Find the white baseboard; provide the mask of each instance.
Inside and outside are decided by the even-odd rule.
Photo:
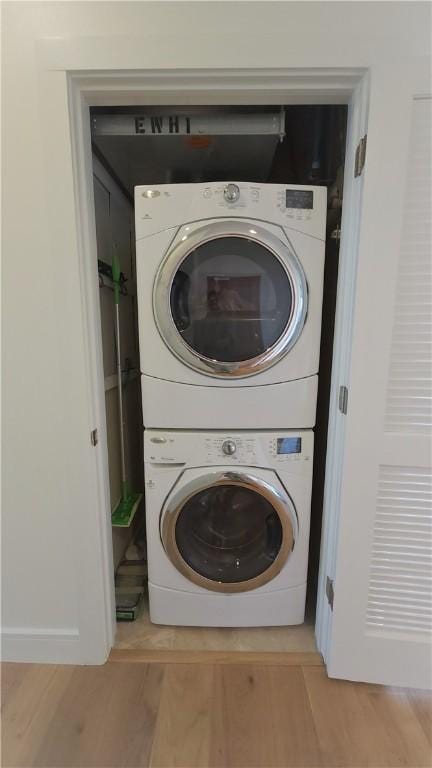
[[[1,634],[1,661],[37,663],[82,664],[82,652],[78,628],[51,629],[47,628],[35,628],[3,627]]]

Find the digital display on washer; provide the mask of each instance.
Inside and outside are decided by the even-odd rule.
[[[299,437],[287,437],[283,438],[277,438],[277,454],[292,454],[301,453],[301,447],[302,439]]]
[[[286,190],[286,208],[297,209],[313,209],[313,191],[305,190]]]

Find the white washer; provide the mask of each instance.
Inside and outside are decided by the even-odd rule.
[[[306,591],[313,453],[313,431],[201,432],[146,430],[144,442],[150,619],[157,624],[205,626],[266,626],[303,623]]]
[[[189,428],[251,428],[291,427],[296,428],[314,427],[315,417],[321,322],[327,192],[323,187],[218,182],[209,184],[177,184],[135,188],[138,306],[144,423],[146,427]]]

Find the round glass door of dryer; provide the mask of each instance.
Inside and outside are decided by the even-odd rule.
[[[306,280],[300,263],[287,244],[266,230],[235,222],[222,222],[201,228],[180,242],[167,257],[156,278],[154,298],[155,316],[163,339],[178,358],[194,369],[213,376],[246,376],[255,374],[271,366],[287,353],[299,337],[304,324],[307,307],[307,289]]]
[[[226,472],[205,476],[187,485],[180,496],[165,511],[162,517],[161,534],[165,551],[176,568],[192,582],[213,591],[224,592],[238,592],[251,590],[268,582],[278,574],[290,555],[294,544],[296,524],[296,514],[291,499],[266,482],[256,477],[232,472]]]

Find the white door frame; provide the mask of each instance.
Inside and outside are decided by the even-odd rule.
[[[58,66],[58,46],[51,68],[49,64],[49,47],[44,46],[45,77],[58,77],[60,69],[67,78],[74,182],[75,220],[79,260],[81,300],[87,374],[88,430],[98,429],[99,443],[94,451],[93,478],[93,503],[96,507],[92,530],[86,528],[90,541],[84,549],[84,557],[92,557],[92,564],[78,563],[79,628],[82,641],[82,661],[86,663],[106,658],[113,644],[115,628],[114,591],[111,547],[112,543],[104,390],[98,286],[89,106],[164,104],[248,104],[347,104],[349,108],[344,188],[344,200],[334,344],[328,442],[316,629],[318,647],[326,660],[331,628],[331,614],[326,595],[326,580],[334,571],[339,515],[339,497],[344,441],[344,418],[338,410],[339,385],[349,386],[349,370],[361,208],[362,178],[354,179],[355,149],[368,121],[369,76],[367,69],[293,69],[167,70],[110,72],[94,71],[83,73],[72,68]]]

